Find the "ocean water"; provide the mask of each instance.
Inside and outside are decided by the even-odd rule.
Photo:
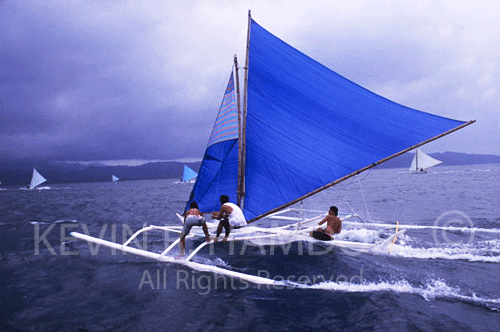
[[[68,235],[74,231],[121,242],[145,224],[178,225],[175,214],[183,209],[193,184],[177,184],[174,179],[101,183],[51,184],[51,189],[29,191],[3,186],[0,195],[0,330],[15,331],[354,331],[499,331],[500,320],[500,165],[439,166],[422,175],[408,175],[401,169],[373,170],[327,190],[298,205],[302,208],[326,211],[330,205],[337,205],[341,212],[355,212],[362,217],[344,223],[339,239],[368,242],[386,238],[394,232],[397,221],[406,230],[388,250],[368,254],[338,248],[328,249],[297,242],[290,246],[259,246],[248,244],[219,243],[200,252],[195,261],[245,273],[294,282],[279,287],[255,284],[226,276],[192,270],[180,264],[157,262],[89,244]],[[135,244],[159,253],[176,235],[154,232]],[[187,250],[192,250],[201,240],[188,241]],[[395,227],[379,227],[380,222]]]

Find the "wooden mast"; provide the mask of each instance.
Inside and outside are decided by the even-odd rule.
[[[241,191],[240,187],[242,182],[242,178],[243,174],[241,173],[240,166],[242,162],[242,151],[243,151],[241,138],[242,134],[242,112],[240,102],[240,88],[239,79],[238,64],[237,57],[238,56],[234,55],[234,66],[235,80],[236,98],[237,102],[238,124],[238,168],[237,191],[237,204],[240,205],[240,191]]]
[[[241,118],[241,126],[239,139],[241,148],[239,152],[238,185],[238,204],[242,210],[244,209],[245,187],[245,173],[246,139],[246,121],[248,101],[248,79],[249,57],[250,40],[251,18],[251,12],[249,9],[248,14],[247,44],[246,47],[246,55],[244,71],[244,82],[243,105],[243,112]]]

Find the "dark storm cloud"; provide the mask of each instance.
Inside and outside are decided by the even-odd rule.
[[[147,37],[156,27],[156,22],[143,23],[132,17],[118,16],[114,7],[111,13],[93,11],[90,3],[70,4],[63,8],[7,1],[0,8],[0,44],[0,75],[1,79],[0,96],[0,133],[5,144],[0,151],[2,158],[33,156],[73,160],[139,158],[172,158],[188,149],[196,149],[199,155],[208,129],[202,131],[205,137],[195,137],[196,132],[185,129],[192,143],[187,145],[178,139],[178,127],[183,124],[182,111],[177,106],[159,102],[173,92],[172,86],[159,75],[169,75],[153,68],[163,68],[162,58],[151,52]],[[106,22],[107,15],[112,22]]]
[[[496,106],[500,101],[500,65],[498,61],[498,4],[472,5],[465,1],[378,2],[364,1],[215,1],[93,0],[51,1],[4,0],[0,5],[0,158],[44,158],[52,160],[89,160],[201,158],[230,72],[233,54],[238,54],[242,65],[246,37],[246,12],[251,7],[254,18],[270,31],[342,75],[375,92],[407,106],[462,120],[477,119],[479,123],[436,143],[436,151],[499,153],[500,123]]]

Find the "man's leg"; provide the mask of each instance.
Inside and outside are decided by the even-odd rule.
[[[179,246],[180,252],[180,256],[184,256],[185,254],[185,250],[186,246],[185,241],[186,236],[190,233],[190,231],[193,226],[191,220],[187,219],[186,220],[183,226],[180,236],[180,241]]]
[[[180,256],[184,256],[185,254],[185,249],[186,245],[185,244],[185,237],[187,236],[183,235],[180,239]]]
[[[222,231],[222,227],[223,228],[225,229],[226,239],[229,234],[230,230],[230,227],[228,219],[224,218],[222,219],[221,219],[217,228],[216,234],[216,238],[218,238]]]
[[[207,242],[210,242],[210,236],[208,231],[208,227],[207,227],[206,223],[203,223],[202,228],[204,232],[206,239]]]
[[[223,220],[220,220],[216,231],[216,237],[217,239],[222,231],[223,225]]]
[[[230,223],[229,223],[228,219],[225,219],[224,227],[225,229],[225,239],[223,240],[227,240],[228,237],[231,229],[230,227]]]

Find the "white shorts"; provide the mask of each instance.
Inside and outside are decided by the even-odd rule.
[[[206,221],[204,217],[193,215],[188,215],[185,220],[182,231],[181,230],[180,237],[182,237],[188,235],[190,231],[193,226],[203,226],[203,225]]]

